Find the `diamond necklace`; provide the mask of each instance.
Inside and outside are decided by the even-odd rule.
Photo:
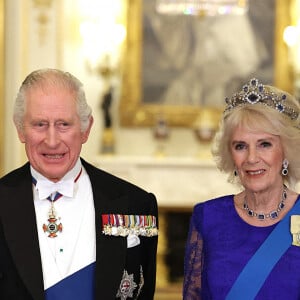
[[[280,212],[285,206],[285,201],[287,197],[287,195],[286,186],[284,186],[282,194],[282,198],[278,205],[277,209],[265,214],[266,213],[258,213],[248,207],[246,196],[245,196],[244,200],[243,209],[245,209],[250,217],[255,217],[260,220],[263,221],[269,218],[271,219],[275,219],[278,218]]]

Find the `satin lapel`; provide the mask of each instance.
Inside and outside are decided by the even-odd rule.
[[[105,174],[98,170],[96,170],[83,162],[84,165],[89,175],[92,184],[94,201],[95,205],[96,243],[96,299],[98,300],[107,299],[105,300],[114,299],[120,284],[125,266],[126,258],[127,239],[123,237],[105,236],[102,232],[102,214],[113,213],[127,213],[128,209],[128,199],[126,198],[119,199],[113,196],[114,192],[109,186],[109,183],[104,183]]]
[[[33,200],[31,180],[29,165],[25,165],[25,167],[22,167],[11,182],[6,181],[4,195],[0,196],[5,198],[2,200],[1,215],[4,233],[15,264],[22,279],[35,300],[44,299],[44,293],[42,273],[42,268],[41,264],[35,213]]]

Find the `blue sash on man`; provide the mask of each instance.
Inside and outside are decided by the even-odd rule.
[[[94,282],[95,276],[94,277],[96,263],[92,263],[84,268],[69,276],[49,288],[45,292],[46,300],[94,300],[94,294],[95,286]]]

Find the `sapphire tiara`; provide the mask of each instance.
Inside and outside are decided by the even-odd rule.
[[[285,101],[288,95],[284,94],[278,95],[268,89],[255,78],[252,78],[248,84],[244,85],[241,91],[235,94],[230,98],[225,98],[226,106],[224,113],[228,112],[238,106],[248,104],[255,104],[260,103],[268,106],[275,109],[279,112],[284,114],[292,120],[296,120],[299,115],[299,111],[291,107],[285,105]]]

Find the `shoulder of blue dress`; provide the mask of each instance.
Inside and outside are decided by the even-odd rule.
[[[219,205],[223,203],[225,204],[232,203],[234,195],[224,195],[216,198],[211,199],[201,202],[197,203],[194,208],[196,209],[197,207],[210,206]]]

